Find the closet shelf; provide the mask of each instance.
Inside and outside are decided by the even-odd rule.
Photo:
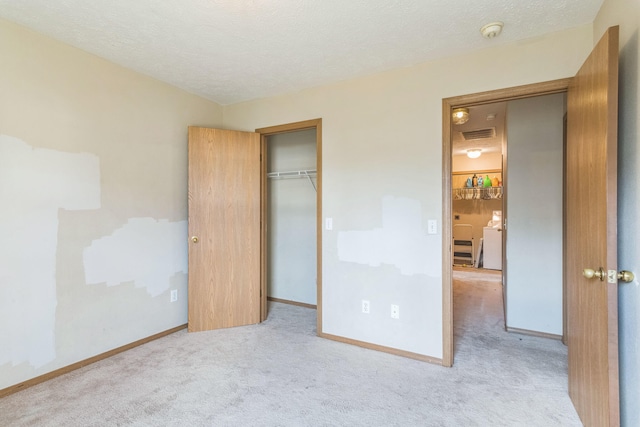
[[[296,171],[273,172],[269,172],[267,175],[268,178],[277,179],[298,178],[315,177],[317,174],[317,170],[300,170]]]
[[[453,200],[478,200],[501,199],[503,194],[503,187],[499,186],[500,187],[477,187],[471,188],[467,187],[461,188],[453,188]]]
[[[309,182],[315,191],[317,192],[316,186],[311,177],[317,177],[317,170],[299,170],[297,171],[271,172],[267,173],[267,177],[271,179],[289,179],[306,178]]]

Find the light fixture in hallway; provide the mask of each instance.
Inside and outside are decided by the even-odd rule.
[[[452,122],[456,125],[461,125],[465,123],[469,120],[469,112],[468,108],[455,108],[452,112]]]
[[[481,149],[470,149],[468,150],[467,151],[467,156],[472,159],[475,159],[481,156]]]

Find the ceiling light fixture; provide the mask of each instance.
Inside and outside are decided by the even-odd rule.
[[[457,108],[452,111],[452,120],[455,125],[461,125],[465,123],[469,120],[469,110],[466,108]]]
[[[467,151],[467,156],[472,159],[476,159],[476,158],[480,157],[481,153],[481,149],[470,149],[468,150]]]
[[[504,24],[501,22],[493,22],[483,26],[480,31],[482,35],[486,38],[491,39],[497,37],[501,32],[503,28]]]

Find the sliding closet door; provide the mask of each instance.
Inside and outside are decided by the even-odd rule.
[[[260,202],[261,171],[260,162],[260,134],[253,133],[194,127],[189,127],[189,134],[189,254],[188,305],[188,327],[190,332],[207,330],[251,324],[260,322],[260,217],[261,213]]]

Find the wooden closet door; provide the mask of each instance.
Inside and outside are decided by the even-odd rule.
[[[189,226],[188,331],[192,332],[252,324],[260,322],[260,217],[261,213],[260,202],[261,173],[260,160],[260,135],[255,133],[196,127],[190,127],[188,152],[189,170],[188,184]]]
[[[572,81],[568,93],[567,132],[567,211],[566,246],[568,371],[570,395],[584,426],[619,426],[618,318],[617,312],[617,127],[619,30],[617,26],[608,29]],[[583,276],[584,269],[592,269],[603,273],[601,278]]]

